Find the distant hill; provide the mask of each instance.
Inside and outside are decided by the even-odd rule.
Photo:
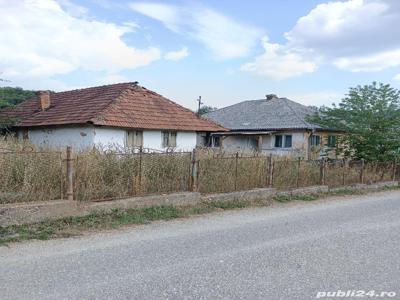
[[[35,95],[35,91],[27,90],[17,87],[0,87],[0,108],[5,107],[14,106]]]

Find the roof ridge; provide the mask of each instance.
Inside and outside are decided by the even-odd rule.
[[[56,93],[64,93],[81,91],[86,90],[92,89],[96,89],[113,86],[124,85],[136,85],[139,83],[136,81],[132,82],[124,82],[120,83],[106,84],[98,86],[90,87],[79,88],[68,90],[67,90],[56,92],[51,91],[51,92]]]
[[[124,87],[126,88],[121,89],[118,95],[119,96],[117,96],[109,101],[100,111],[95,113],[95,115],[90,118],[90,122],[94,122],[94,120],[93,119],[97,118],[99,116],[103,115],[110,107],[113,103],[118,101],[118,100],[126,90],[130,89],[136,86],[138,86],[136,81],[134,84],[135,85]],[[111,84],[109,85],[104,85],[100,87],[118,85],[120,84]],[[121,83],[121,85],[128,84],[130,83]],[[125,114],[124,110],[123,112],[122,110],[121,112]]]
[[[205,114],[205,115],[215,112],[229,108],[234,106],[237,105],[247,102],[258,101],[260,100],[244,100],[245,101],[240,101],[240,102],[229,105],[224,107],[218,108],[215,110],[209,112]],[[259,99],[261,100],[263,99]]]
[[[290,106],[292,105],[289,105],[288,101],[295,102],[287,98],[279,98],[285,101],[283,101],[287,107],[291,110],[300,121],[308,127],[310,124],[301,118],[295,110],[295,109]]]
[[[178,106],[185,111],[189,112],[195,115],[197,118],[208,122],[209,121],[208,119],[206,120],[191,110],[183,106],[178,103],[177,103],[166,97],[154,91],[148,89],[142,86],[139,86],[149,92],[154,94],[163,98],[169,102],[173,104]],[[213,121],[210,121],[217,125],[221,126],[221,125]]]
[[[223,127],[222,125],[218,123],[213,120],[206,119],[203,117],[197,114],[191,110],[173,101],[168,98],[163,96],[163,95],[156,93],[158,92],[150,91],[153,93],[157,95],[162,97],[173,104],[177,105],[182,108],[182,109],[191,113],[195,115],[197,118],[206,122],[210,122],[214,124],[215,125]],[[147,89],[143,87],[143,88],[147,90]]]

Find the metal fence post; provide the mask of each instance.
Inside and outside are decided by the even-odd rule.
[[[365,169],[364,171],[365,167],[365,163],[364,159],[361,159],[361,165],[360,176],[360,180],[361,184],[364,184],[364,175]]]
[[[326,163],[324,157],[320,162],[320,183],[321,185],[325,185],[326,179],[326,170],[325,165]]]
[[[238,162],[239,154],[237,151],[235,158],[235,175],[234,182],[235,192],[237,189],[237,185],[238,169]]]
[[[72,147],[70,146],[68,146],[66,150],[66,159],[67,169],[66,167],[67,175],[67,200],[74,200],[73,193],[73,166],[72,151]]]
[[[193,149],[192,154],[192,162],[191,160],[192,165],[192,169],[191,176],[192,180],[191,181],[192,185],[191,188],[193,192],[196,192],[198,189],[198,167],[196,153],[196,149]]]

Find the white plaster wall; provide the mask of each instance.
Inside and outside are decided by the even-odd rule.
[[[185,132],[179,131],[181,132],[177,132],[176,151],[192,151],[196,147],[197,141],[197,136],[196,132]],[[154,130],[144,130],[143,133],[143,147],[153,149],[164,151],[167,148],[162,147],[162,131]]]
[[[48,148],[59,149],[71,146],[77,151],[89,149],[95,146],[103,149],[110,148],[118,150],[125,148],[126,134],[126,130],[121,128],[84,126],[80,127],[49,128],[39,129],[29,129],[29,139],[31,143],[42,149]],[[167,149],[162,147],[162,130],[145,130],[143,133],[143,147],[163,151]],[[197,141],[197,132],[177,132],[177,144],[176,151],[191,151],[196,147]],[[22,139],[22,130],[17,134]]]
[[[95,127],[94,130],[94,145],[101,148],[109,148],[117,150],[119,149],[123,149],[125,146],[126,134],[126,130],[124,129],[119,128],[101,127]]]
[[[196,132],[184,132],[180,131],[182,132],[177,132],[177,150],[180,151],[191,151],[196,147],[197,143],[197,136]]]
[[[68,146],[72,146],[75,150],[81,150],[92,147],[94,142],[94,128],[89,126],[85,127],[75,127],[55,128],[31,129],[28,131],[29,141],[33,144],[42,149],[62,149]]]
[[[161,131],[153,130],[151,131],[143,131],[143,147],[146,148],[154,149],[159,150],[164,150],[162,147],[162,133]]]

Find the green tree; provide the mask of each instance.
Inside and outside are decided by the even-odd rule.
[[[340,149],[345,155],[356,159],[375,160],[383,161],[387,160],[391,160],[398,156],[400,148],[400,91],[387,84],[373,82],[372,84],[350,88],[349,92],[338,106],[334,105],[331,107],[322,107],[317,114],[311,117],[310,121],[323,127],[335,129],[346,132],[341,138]]]
[[[217,109],[216,107],[208,106],[204,105],[206,106],[202,106],[200,109],[198,113],[200,114],[198,115],[202,115],[212,111],[218,110]]]
[[[14,106],[19,104],[25,100],[34,96],[35,95],[35,91],[27,90],[23,90],[22,88],[18,87],[0,87],[0,107]]]
[[[21,103],[25,100],[34,96],[36,92],[29,90],[24,90],[18,87],[14,88],[15,87],[0,87],[0,109],[3,109],[3,113],[5,110],[9,111],[15,108],[15,106]],[[16,118],[12,118],[3,114],[0,110],[0,134],[5,133],[8,131],[7,129],[13,126],[17,120]]]

